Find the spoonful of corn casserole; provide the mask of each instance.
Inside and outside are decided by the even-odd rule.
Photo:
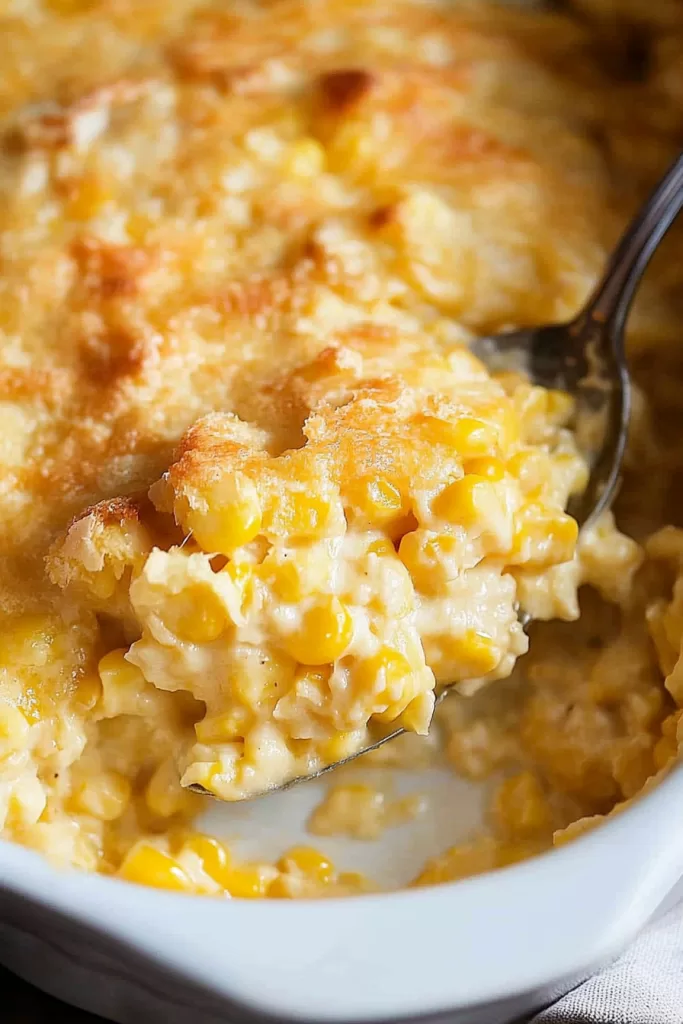
[[[578,587],[591,580],[591,546],[597,533],[603,543],[620,543],[607,509],[615,488],[628,422],[629,388],[622,347],[623,325],[636,285],[659,240],[683,204],[683,159],[679,159],[624,237],[586,309],[569,325],[504,335],[474,344],[488,355],[526,357],[532,379],[517,371],[489,369],[465,344],[439,348],[428,336],[369,325],[347,332],[269,387],[273,428],[255,426],[231,413],[211,412],[188,430],[168,471],[142,496],[97,504],[76,520],[49,557],[49,574],[62,589],[87,596],[91,609],[115,622],[125,643],[104,655],[99,665],[105,711],[120,715],[179,690],[187,695],[188,741],[177,753],[181,784],[228,801],[244,800],[321,773],[404,731],[428,733],[437,697],[453,685],[466,694],[508,675],[529,644],[523,627],[530,619],[576,618]],[[589,417],[601,419],[597,451],[590,456],[577,445]],[[301,272],[299,287],[304,289],[317,270],[314,259]],[[555,381],[573,392],[548,387]]]

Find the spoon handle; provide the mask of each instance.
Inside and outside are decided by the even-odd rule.
[[[638,284],[653,254],[683,206],[683,153],[681,153],[625,232],[607,265],[603,275],[580,318],[611,326],[613,335],[620,336]]]

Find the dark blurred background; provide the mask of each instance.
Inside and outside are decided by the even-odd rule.
[[[0,1020],[1,1024],[55,1024],[55,1021],[71,1024],[104,1024],[103,1019],[73,1008],[41,992],[0,967]]]

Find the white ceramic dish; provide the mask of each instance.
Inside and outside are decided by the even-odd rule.
[[[163,893],[99,877],[56,871],[39,857],[11,844],[0,844],[0,958],[12,970],[58,997],[124,1024],[213,1024],[270,1018],[325,1022],[430,1018],[453,1024],[503,1024],[546,1004],[619,952],[664,902],[676,899],[683,871],[683,833],[679,810],[683,802],[683,771],[677,770],[647,797],[600,828],[568,846],[530,862],[459,883],[391,894],[318,902],[216,900]]]

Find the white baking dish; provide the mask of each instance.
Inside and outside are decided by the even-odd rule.
[[[454,1024],[503,1024],[552,1000],[622,949],[664,902],[674,898],[683,872],[683,771],[677,770],[649,795],[600,828],[564,848],[524,864],[462,882],[391,894],[318,902],[216,900],[163,893],[99,877],[54,869],[38,856],[12,844],[0,844],[0,959],[24,978],[74,1004],[127,1024],[140,1021],[168,1024],[205,1024],[270,1017],[308,1021],[371,1021],[434,1016]]]

